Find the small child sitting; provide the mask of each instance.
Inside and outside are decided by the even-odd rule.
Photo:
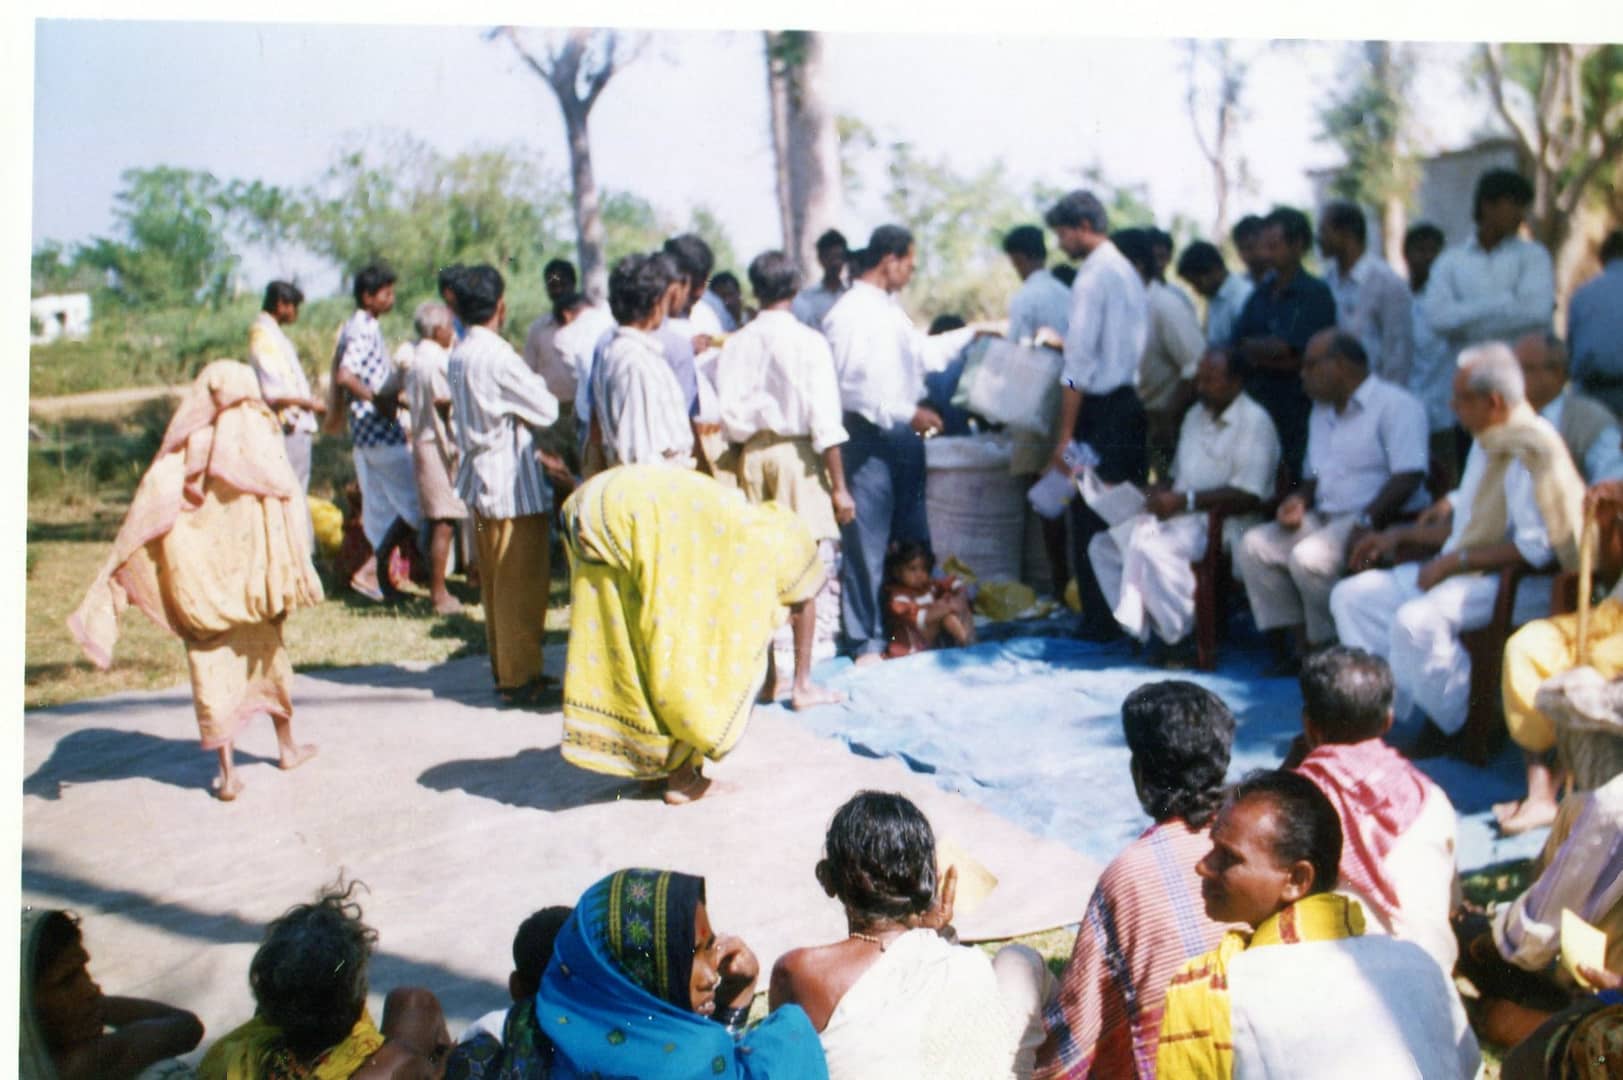
[[[475,1080],[482,1077],[547,1075],[552,1055],[551,1043],[541,1031],[534,1011],[534,998],[552,957],[554,941],[573,910],[567,906],[552,906],[533,913],[519,927],[512,945],[514,965],[508,984],[512,1007],[490,1013],[474,1022],[450,1054],[446,1075],[449,1080]]]
[[[902,541],[886,556],[883,595],[888,638],[887,657],[895,658],[938,647],[944,634],[954,644],[961,646],[974,643],[975,633],[968,595],[963,582],[952,576],[932,578],[933,557],[925,545],[915,541]]]

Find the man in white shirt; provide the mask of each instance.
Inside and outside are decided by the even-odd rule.
[[[1427,509],[1413,525],[1389,528],[1361,539],[1348,559],[1355,568],[1393,561],[1401,549],[1435,552],[1428,560],[1361,572],[1336,585],[1330,600],[1340,641],[1382,657],[1391,665],[1397,689],[1396,715],[1401,718],[1417,706],[1445,736],[1462,729],[1470,707],[1470,655],[1459,640],[1460,633],[1487,625],[1493,615],[1501,568],[1523,563],[1539,569],[1555,563],[1555,553],[1534,493],[1535,478],[1515,459],[1502,474],[1508,519],[1500,542],[1468,548],[1462,545],[1489,459],[1481,447],[1473,444],[1459,488]],[[1521,370],[1512,352],[1501,343],[1492,343],[1462,352],[1454,386],[1454,408],[1465,428],[1475,436],[1505,423],[1526,398]],[[1548,614],[1553,578],[1542,574],[1524,579],[1517,592],[1512,621],[1517,624]]]
[[[1277,632],[1281,671],[1293,670],[1307,650],[1334,641],[1336,628],[1330,611],[1331,590],[1347,569],[1347,549],[1371,530],[1383,528],[1401,513],[1420,509],[1427,501],[1421,485],[1427,470],[1424,411],[1411,394],[1370,374],[1361,343],[1344,331],[1324,330],[1310,339],[1302,364],[1304,388],[1314,403],[1309,419],[1305,475],[1297,490],[1280,502],[1273,522],[1249,529],[1235,553],[1235,567],[1245,586],[1258,629]]]
[[[829,229],[818,238],[815,249],[818,262],[823,272],[822,278],[815,284],[802,289],[796,296],[791,309],[796,318],[812,329],[821,331],[824,319],[848,286],[844,277],[848,258],[848,242],[838,230]]]
[[[667,349],[654,332],[665,322],[672,284],[679,272],[668,254],[626,256],[617,263],[610,274],[610,307],[619,326],[593,366],[591,395],[594,421],[606,464],[661,463],[683,468],[695,468],[694,432],[689,419],[688,403],[669,365]]]
[[[1445,340],[1432,329],[1427,308],[1427,288],[1432,267],[1444,249],[1445,235],[1433,224],[1422,222],[1411,227],[1404,237],[1404,255],[1412,298],[1411,313],[1413,349],[1409,389],[1423,404],[1427,417],[1432,478],[1441,486],[1432,490],[1451,490],[1457,483],[1460,469],[1461,439],[1450,404],[1456,355]]]
[[[735,449],[737,483],[752,503],[776,502],[795,512],[811,530],[826,564],[832,571],[840,528],[854,519],[857,507],[846,486],[841,447],[847,440],[831,351],[825,338],[799,323],[790,310],[799,275],[792,259],[780,250],[757,255],[747,272],[761,310],[754,320],[727,340],[716,363],[720,423]],[[838,629],[838,599],[822,600],[827,587],[815,599],[791,607],[790,623],[795,661],[790,703],[796,710],[841,700],[843,696],[810,683],[810,674],[821,609]]]
[[[1003,249],[1022,284],[1010,301],[1006,338],[1017,343],[1033,344],[1044,329],[1052,333],[1043,336],[1062,342],[1069,327],[1071,297],[1070,288],[1046,268],[1047,250],[1042,230],[1036,225],[1020,225],[1004,236]],[[1058,433],[1015,431],[1010,473],[1018,477],[1028,477],[1027,484],[1035,483],[1047,466],[1049,453]],[[1064,517],[1039,518],[1054,594],[1063,592],[1068,573],[1068,535]]]
[[[1063,351],[1061,416],[1050,467],[1069,472],[1063,456],[1072,440],[1089,444],[1100,459],[1095,471],[1102,482],[1144,484],[1147,471],[1146,414],[1136,392],[1138,371],[1149,333],[1148,298],[1139,274],[1108,238],[1108,215],[1093,193],[1077,189],[1060,199],[1044,217],[1068,257],[1083,260],[1071,289],[1072,305]],[[1106,525],[1081,499],[1072,501],[1072,564],[1083,609],[1080,636],[1105,642],[1121,635],[1088,559],[1088,544]]]
[[[857,277],[831,309],[822,326],[832,349],[848,441],[843,449],[847,483],[856,507],[855,519],[842,527],[842,627],[847,649],[861,666],[880,661],[886,644],[880,596],[885,555],[892,541],[930,542],[924,499],[925,464],[922,437],[940,432],[944,422],[936,411],[922,404],[925,372],[943,369],[974,335],[974,327],[928,337],[915,326],[895,298],[911,278],[915,263],[912,234],[900,226],[884,225],[874,229],[867,248],[854,260]]]
[[[1009,303],[1007,339],[1020,343],[1031,343],[1044,326],[1054,331],[1062,338],[1069,323],[1070,291],[1046,269],[1047,249],[1041,229],[1033,225],[1022,225],[1011,230],[1003,237],[1003,250],[1022,283]]]
[[[1208,537],[1207,512],[1225,510],[1224,545],[1232,549],[1245,529],[1257,521],[1256,512],[1273,493],[1280,455],[1278,437],[1266,412],[1243,392],[1244,375],[1232,354],[1213,348],[1200,360],[1194,384],[1199,404],[1186,412],[1171,471],[1172,483],[1160,485],[1146,496],[1144,513],[1123,528],[1098,533],[1089,544],[1090,560],[1116,620],[1128,634],[1142,642],[1153,632],[1169,646],[1184,640],[1194,627],[1195,577],[1190,564],[1204,557]]]
[[[1182,418],[1195,398],[1194,383],[1196,368],[1204,351],[1204,341],[1192,306],[1182,294],[1156,277],[1152,230],[1124,229],[1112,234],[1112,241],[1138,272],[1148,292],[1149,327],[1144,352],[1139,365],[1137,388],[1146,413],[1149,465],[1158,479],[1164,478],[1173,458]]]
[[[1252,285],[1245,276],[1229,272],[1218,249],[1210,243],[1199,241],[1187,246],[1177,261],[1177,274],[1206,301],[1205,335],[1207,343],[1213,347],[1226,348],[1232,340],[1234,325],[1252,291]]]
[[[1335,300],[1337,326],[1358,337],[1370,359],[1371,373],[1400,387],[1408,387],[1412,371],[1413,337],[1412,299],[1406,282],[1388,265],[1367,248],[1367,222],[1361,209],[1348,201],[1333,201],[1322,209],[1317,239],[1326,263],[1324,280]]]
[[[562,361],[552,343],[554,336],[562,324],[556,307],[563,297],[577,291],[577,274],[572,264],[562,259],[553,259],[544,266],[543,279],[549,303],[552,307],[534,320],[528,329],[522,355],[525,363],[546,381],[549,392],[562,404],[572,403],[575,396],[573,374]]]
[[[1623,478],[1623,438],[1616,418],[1603,403],[1578,391],[1568,380],[1568,355],[1565,345],[1551,332],[1538,332],[1524,335],[1515,342],[1513,350],[1523,374],[1527,403],[1561,434],[1581,475],[1588,484]]]
[[[267,285],[261,310],[250,327],[248,349],[250,362],[258,378],[262,396],[281,423],[288,459],[307,497],[310,477],[312,442],[318,425],[316,417],[326,413],[326,403],[313,395],[295,347],[281,327],[295,322],[304,296],[295,284],[273,280]],[[314,548],[307,504],[300,508],[305,515],[312,553]]]
[[[1432,269],[1425,306],[1433,328],[1457,355],[1466,347],[1487,341],[1511,341],[1525,333],[1550,329],[1554,305],[1553,265],[1549,252],[1541,245],[1518,235],[1534,193],[1527,179],[1509,170],[1492,170],[1482,175],[1475,190],[1474,210],[1475,232],[1465,244],[1445,251]]]
[[[446,372],[452,399],[452,428],[460,455],[455,492],[474,514],[487,644],[497,691],[510,704],[532,704],[547,691],[549,683],[542,673],[542,641],[550,588],[549,516],[554,496],[535,449],[534,430],[549,427],[558,417],[558,402],[499,333],[506,316],[503,279],[495,268],[487,265],[466,269],[454,281],[457,311],[468,332],[451,353]],[[554,473],[554,481],[567,482],[567,474]]]

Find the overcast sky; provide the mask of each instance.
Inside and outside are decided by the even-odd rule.
[[[483,26],[297,25],[56,19],[36,23],[32,240],[82,241],[112,230],[111,202],[123,169],[164,164],[293,186],[311,181],[356,132],[405,131],[448,153],[481,145],[520,142],[539,149],[561,178],[567,169],[562,122],[552,95],[504,43],[483,41]],[[858,237],[882,220],[884,143],[906,139],[927,157],[944,156],[965,172],[1001,160],[1015,182],[1068,183],[1093,164],[1116,183],[1144,183],[1162,220],[1180,212],[1204,224],[1213,213],[1210,177],[1192,137],[1185,106],[1182,44],[1170,39],[1097,39],[1035,34],[837,34],[827,41],[828,92],[837,111],[864,120],[879,136],[862,195],[847,207],[847,232]],[[656,32],[640,59],[612,81],[592,115],[593,155],[600,186],[642,194],[679,224],[701,203],[720,215],[741,258],[778,242],[759,31]],[[1241,140],[1258,188],[1239,198],[1238,211],[1307,199],[1306,169],[1336,162],[1336,150],[1317,138],[1317,107],[1336,80],[1341,47],[1320,43],[1262,49],[1251,68]],[[1458,146],[1487,123],[1486,109],[1459,85],[1462,48],[1430,45],[1430,76],[1420,89],[1428,143],[1436,149]]]

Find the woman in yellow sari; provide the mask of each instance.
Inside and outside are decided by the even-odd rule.
[[[774,504],[751,506],[737,493],[698,473],[656,465],[629,465],[609,470],[588,481],[563,507],[564,534],[571,554],[572,590],[571,627],[564,690],[563,758],[584,769],[641,779],[673,805],[699,799],[711,783],[701,772],[702,759],[721,760],[741,738],[765,674],[772,633],[785,619],[787,607],[813,598],[826,577],[812,534],[793,513]]]
[[[232,767],[233,741],[242,726],[259,713],[269,714],[275,725],[282,769],[292,769],[314,755],[315,746],[295,744],[291,731],[291,665],[283,646],[282,625],[289,611],[322,602],[322,586],[310,561],[304,491],[287,458],[280,424],[263,399],[252,367],[222,359],[206,366],[194,381],[167,428],[160,449],[142,479],[109,556],[67,626],[90,659],[104,671],[111,665],[120,614],[132,604],[185,643],[203,749],[219,751],[220,775],[214,787],[220,800],[234,799],[242,786]]]

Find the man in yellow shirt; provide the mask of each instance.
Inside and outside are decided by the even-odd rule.
[[[1231,790],[1211,829],[1212,849],[1198,865],[1206,914],[1215,921],[1245,923],[1252,931],[1229,931],[1216,949],[1187,963],[1168,987],[1157,1058],[1157,1074],[1165,1080],[1261,1075],[1472,1077],[1481,1059],[1457,995],[1435,962],[1416,944],[1365,933],[1364,913],[1356,900],[1335,894],[1343,835],[1335,808],[1313,782],[1294,772],[1254,773]]]

